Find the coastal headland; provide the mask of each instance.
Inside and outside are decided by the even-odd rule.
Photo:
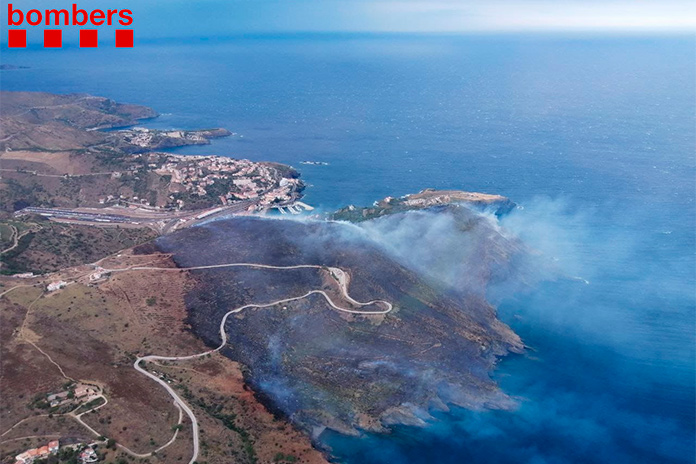
[[[325,219],[282,220],[261,214],[271,208],[297,213],[304,184],[291,166],[212,156],[179,156],[157,151],[167,147],[207,143],[213,137],[234,135],[226,130],[164,131],[135,128],[109,130],[157,116],[152,109],[90,96],[3,92],[1,147],[2,202],[0,299],[2,335],[0,381],[8,393],[0,398],[0,456],[7,462],[49,440],[59,441],[58,455],[93,450],[104,461],[243,463],[324,463],[332,456],[320,438],[328,430],[344,434],[387,433],[396,425],[427,427],[438,413],[454,406],[477,409],[513,409],[516,405],[489,376],[501,356],[524,350],[522,340],[500,320],[484,295],[489,282],[512,271],[514,258],[527,250],[513,238],[501,234],[488,211],[503,215],[515,205],[503,196],[469,192],[427,190],[403,197],[383,199],[370,208],[346,207]],[[398,257],[369,227],[387,223],[391,229],[416,213],[452,221],[470,246],[468,279],[455,285],[441,282]]]
[[[81,94],[59,95],[35,92],[0,92],[0,247],[3,266],[0,272],[21,273],[51,270],[91,261],[164,233],[183,228],[226,214],[262,213],[273,208],[293,214],[312,207],[299,202],[304,186],[297,171],[289,166],[268,162],[258,162],[221,156],[181,156],[157,151],[178,146],[209,144],[212,138],[235,136],[227,129],[179,130],[154,130],[135,126],[140,121],[157,117],[156,111],[143,106],[118,103],[106,98]],[[93,242],[92,251],[80,250],[76,242]],[[107,229],[119,229],[118,234]]]

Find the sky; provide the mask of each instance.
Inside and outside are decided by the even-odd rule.
[[[134,14],[136,38],[212,37],[248,33],[348,32],[449,33],[510,32],[675,32],[696,32],[696,1],[689,0],[399,0],[118,0],[74,0],[78,7],[86,9],[129,8]],[[69,8],[73,2],[53,0],[16,0],[13,5],[22,9]],[[2,41],[6,41],[7,15],[7,0],[3,0],[2,19]],[[41,26],[29,27],[29,40],[42,37]]]

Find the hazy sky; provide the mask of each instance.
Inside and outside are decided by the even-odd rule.
[[[137,37],[182,37],[212,36],[249,32],[445,32],[573,31],[633,32],[638,31],[696,31],[696,0],[690,0],[390,0],[113,0],[73,0],[80,8],[131,8],[134,14]],[[73,2],[49,0],[20,0],[13,3],[26,10],[30,8],[64,8]],[[3,0],[2,27],[7,28],[7,1]]]

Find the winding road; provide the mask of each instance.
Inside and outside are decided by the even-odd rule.
[[[218,347],[196,354],[184,356],[168,356],[148,355],[137,358],[133,365],[136,370],[161,385],[174,400],[174,404],[179,410],[178,426],[182,424],[184,413],[188,416],[192,425],[193,443],[193,454],[188,464],[194,464],[198,458],[200,434],[198,422],[192,410],[170,385],[141,366],[142,361],[175,361],[196,359],[221,350],[227,343],[227,335],[225,328],[229,316],[249,308],[266,308],[303,299],[315,294],[321,295],[333,309],[351,314],[372,315],[383,315],[393,311],[393,304],[385,300],[373,300],[366,302],[360,302],[351,297],[348,292],[349,278],[345,271],[339,268],[319,265],[302,265],[280,266],[252,263],[230,263],[223,264],[175,268],[147,266],[135,266],[119,269],[103,269],[103,271],[112,273],[134,271],[170,271],[175,272],[240,267],[247,267],[263,269],[289,270],[296,269],[312,269],[327,270],[339,287],[343,298],[352,305],[356,307],[363,307],[373,305],[381,305],[385,308],[381,310],[364,310],[345,308],[336,304],[327,293],[322,290],[311,290],[302,295],[278,300],[261,304],[247,304],[226,312],[221,321],[219,328],[221,341]],[[76,410],[66,414],[72,417],[96,436],[101,434],[82,420],[80,416],[101,408],[107,404],[109,400],[101,393],[99,397],[104,399],[104,403],[81,413],[75,415]],[[176,439],[179,432],[178,427],[169,441],[153,452],[144,454],[136,453],[121,444],[116,444],[119,448],[132,456],[139,458],[145,458],[171,445]],[[50,356],[29,340],[26,340],[55,364],[65,378],[73,380],[64,373],[60,365],[53,361]],[[0,297],[18,288],[34,286],[30,284],[19,284],[0,293]],[[4,436],[25,420],[24,418],[2,434]]]
[[[316,269],[327,269],[338,284],[344,298],[352,304],[359,307],[380,304],[385,306],[385,310],[369,311],[364,311],[340,307],[322,290],[312,290],[300,296],[287,298],[263,304],[248,304],[228,311],[223,317],[219,326],[221,342],[218,347],[204,352],[185,356],[168,356],[148,355],[137,358],[133,365],[136,370],[160,384],[174,400],[175,405],[185,412],[191,421],[193,436],[193,454],[189,464],[196,462],[199,452],[199,425],[194,413],[191,409],[169,384],[157,376],[149,372],[140,365],[144,361],[174,361],[196,359],[221,350],[227,343],[226,323],[229,316],[249,308],[265,308],[306,298],[314,294],[321,294],[330,306],[336,310],[352,314],[375,315],[387,314],[393,310],[393,304],[384,300],[373,300],[365,303],[356,301],[348,293],[348,279],[346,274],[341,268],[313,265],[277,266],[252,263],[233,263],[182,268],[169,268],[142,266],[137,266],[121,269],[104,269],[109,272],[142,271],[185,271],[239,267],[245,267],[286,270],[311,268]],[[170,442],[176,438],[176,435]]]

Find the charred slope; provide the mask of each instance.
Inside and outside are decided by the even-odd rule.
[[[228,319],[229,343],[224,353],[248,367],[247,380],[299,425],[316,433],[327,427],[351,434],[360,429],[382,430],[393,423],[422,424],[431,409],[444,409],[448,403],[471,408],[505,408],[512,404],[488,376],[498,356],[523,348],[519,338],[496,318],[494,309],[476,291],[448,289],[424,278],[402,266],[384,252],[383,247],[354,225],[337,223],[239,218],[206,224],[158,239],[160,250],[173,253],[175,261],[181,267],[238,262],[262,263],[282,266],[312,264],[340,267],[350,274],[350,295],[358,301],[384,299],[394,303],[394,311],[382,316],[351,315],[332,309],[320,295],[269,308],[246,310]],[[248,303],[265,303],[323,288],[330,294],[332,287],[328,273],[315,269],[289,270],[234,269],[195,271],[196,286],[187,296],[191,324],[198,335],[213,345],[219,342],[218,325],[225,312]]]

